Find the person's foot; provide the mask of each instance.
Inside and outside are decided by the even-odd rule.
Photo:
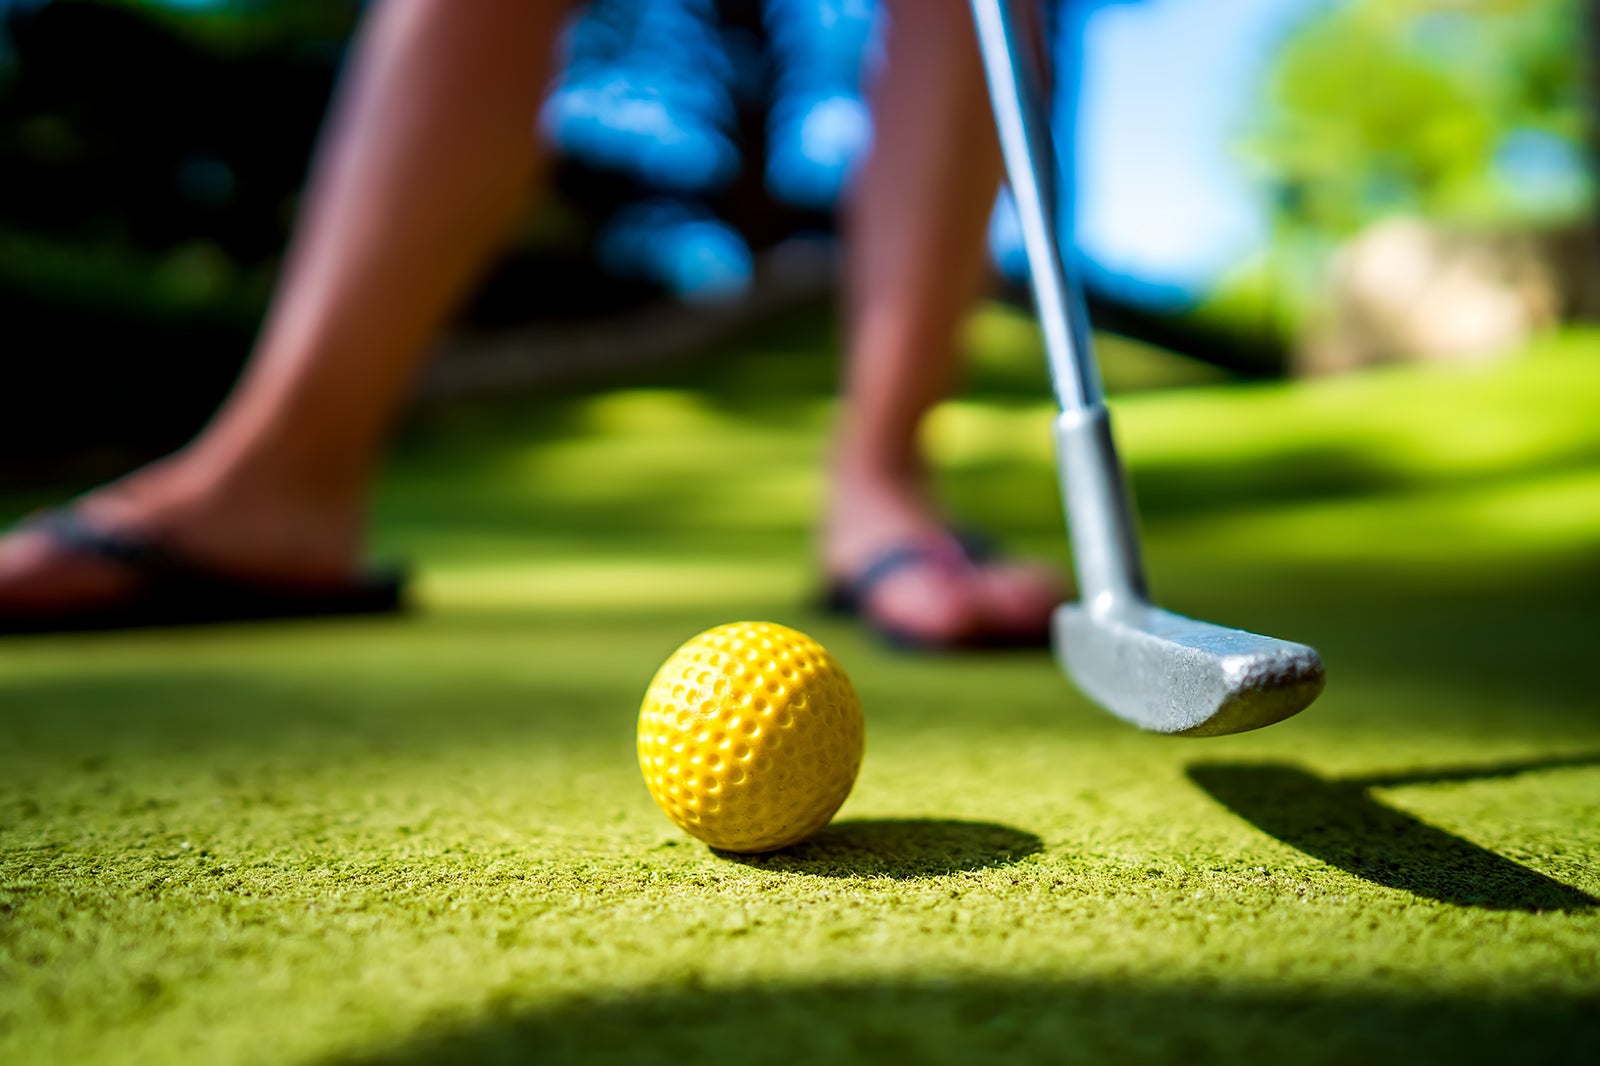
[[[881,577],[867,581],[858,609],[878,630],[927,647],[953,647],[981,643],[1031,642],[1044,639],[1053,610],[1065,597],[1064,581],[1054,567],[1034,561],[974,560],[923,492],[883,479],[837,477],[831,511],[823,532],[823,565],[830,581],[849,588],[860,583],[863,575],[894,553],[897,562]]]
[[[356,566],[362,533],[360,501],[312,501],[259,489],[224,489],[197,478],[181,460],[167,460],[93,492],[70,505],[83,524],[99,531],[159,546],[165,552],[206,570],[240,579],[310,590],[346,583]],[[136,567],[78,548],[44,528],[30,528],[26,522],[0,539],[0,613],[64,616],[116,606],[137,593],[144,577]]]

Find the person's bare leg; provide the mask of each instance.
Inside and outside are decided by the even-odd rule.
[[[984,275],[986,225],[1003,169],[966,0],[901,0],[891,5],[886,64],[873,98],[875,144],[847,206],[848,364],[833,467],[833,500],[823,537],[824,566],[837,578],[857,575],[876,555],[899,544],[948,541],[947,527],[930,496],[916,433],[925,414],[947,393],[954,376],[959,325],[979,290]],[[995,566],[979,572],[957,564],[949,567],[912,567],[886,578],[874,591],[870,607],[876,617],[901,632],[940,644],[982,633],[1005,634],[1037,630],[1062,596],[1054,572],[1037,566]]]
[[[533,184],[540,159],[533,126],[551,68],[553,39],[566,5],[556,0],[407,0],[379,5],[359,35],[353,67],[335,104],[278,293],[243,378],[207,429],[180,453],[82,499],[79,510],[93,523],[149,535],[200,560],[241,575],[314,583],[342,580],[354,566],[364,538],[367,494],[390,422],[401,406],[428,343],[503,237]],[[132,578],[113,564],[77,555],[39,534],[24,531],[0,541],[0,605],[68,605],[116,597]]]

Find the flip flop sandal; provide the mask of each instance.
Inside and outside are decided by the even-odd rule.
[[[973,531],[953,530],[950,542],[914,541],[891,546],[878,554],[854,578],[833,580],[824,594],[824,607],[832,613],[858,619],[890,645],[907,650],[937,650],[951,648],[950,644],[928,640],[879,621],[868,607],[873,590],[890,576],[912,568],[933,567],[947,570],[954,566],[976,567],[1000,557],[993,540]],[[1049,646],[1049,632],[1042,631],[1037,634],[979,634],[952,645],[957,648],[1032,648]],[[952,541],[959,553],[953,555],[948,546]]]
[[[75,512],[66,509],[43,512],[22,522],[21,528],[45,534],[69,550],[116,564],[139,576],[137,587],[124,599],[98,607],[52,611],[0,609],[0,634],[34,634],[203,625],[235,622],[387,614],[404,609],[405,575],[395,567],[375,567],[363,570],[342,585],[307,587],[230,575],[191,560],[151,538],[94,528]]]

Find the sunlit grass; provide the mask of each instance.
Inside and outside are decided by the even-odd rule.
[[[882,1061],[1509,1060],[1589,1061],[1600,982],[1600,908],[1563,902],[1598,896],[1600,723],[1591,680],[1600,512],[1596,339],[1573,334],[1519,360],[1461,373],[1402,369],[1336,381],[1121,393],[1115,415],[1142,502],[1154,587],[1169,607],[1317,643],[1330,665],[1329,691],[1302,717],[1250,736],[1186,743],[1140,735],[1086,703],[1043,653],[910,657],[816,608],[814,537],[832,409],[827,354],[812,333],[753,339],[750,350],[658,387],[441,416],[406,441],[379,494],[378,548],[417,566],[419,613],[408,619],[0,642],[0,1063],[575,1061]],[[655,810],[638,776],[631,730],[645,684],[670,650],[697,630],[740,617],[780,620],[818,636],[848,669],[867,707],[868,757],[838,830],[865,855],[734,862],[694,845]],[[1042,378],[1028,370],[1031,330],[998,311],[976,327],[987,352],[969,394],[932,418],[927,437],[951,511],[1021,549],[1066,559]],[[1262,793],[1253,820],[1200,786],[1206,776],[1307,782],[1323,837],[1260,828],[1306,796]],[[1368,778],[1391,840],[1348,824]]]

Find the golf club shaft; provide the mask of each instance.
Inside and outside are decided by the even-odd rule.
[[[1036,306],[1045,340],[1053,384],[1062,412],[1056,423],[1056,446],[1081,597],[1091,610],[1106,611],[1149,602],[1132,506],[1113,441],[1082,297],[1068,271],[1059,238],[1053,142],[1028,26],[1018,7],[1023,0],[971,0],[975,24],[1009,182],[1020,218]]]
[[[1061,408],[1068,410],[1100,406],[1103,396],[1082,299],[1066,267],[1059,239],[1053,143],[1028,24],[1019,14],[1017,0],[971,0],[978,37],[1010,186],[1020,220],[1038,313],[1045,338],[1053,383]]]

